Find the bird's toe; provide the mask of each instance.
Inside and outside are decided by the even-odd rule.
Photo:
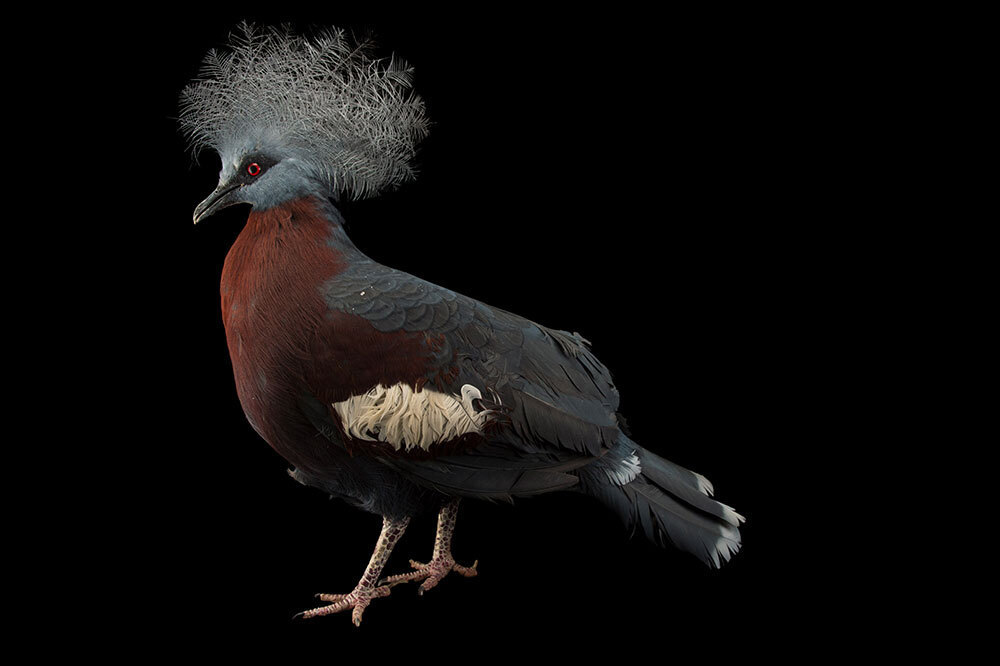
[[[455,572],[464,577],[472,577],[477,575],[478,559],[469,567],[457,564],[450,555],[439,556],[426,563],[410,560],[410,564],[414,570],[408,573],[391,576],[381,580],[380,584],[390,587],[403,583],[414,581],[423,581],[418,590],[418,594],[422,595],[426,591],[433,588],[451,572]]]
[[[299,618],[308,619],[336,613],[352,608],[352,620],[356,627],[360,625],[363,613],[373,599],[387,596],[391,593],[389,586],[381,586],[366,588],[360,586],[348,594],[319,594],[315,595],[320,601],[329,602],[328,606],[322,606],[299,613],[292,619]]]

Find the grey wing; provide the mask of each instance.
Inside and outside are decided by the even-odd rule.
[[[419,483],[453,494],[501,498],[545,492],[570,487],[578,481],[571,471],[605,454],[621,436],[616,412],[619,398],[607,368],[591,353],[586,340],[577,334],[547,328],[516,315],[484,304],[402,272],[371,263],[359,266],[326,287],[329,305],[366,318],[380,332],[422,332],[434,341],[436,352],[427,369],[426,380],[441,391],[459,395],[466,384],[475,387],[503,416],[479,446],[435,457],[396,455],[381,459]]]
[[[324,286],[324,295],[329,307],[365,318],[378,332],[387,333],[399,331],[444,333],[466,324],[473,318],[473,310],[466,305],[468,300],[456,293],[397,270],[391,269],[371,261],[356,262]]]
[[[447,336],[461,360],[459,382],[478,380],[497,393],[504,404],[509,406],[510,428],[500,433],[501,438],[513,444],[529,443],[594,456],[613,445],[620,433],[616,412],[619,398],[608,371],[587,347],[586,340],[577,334],[546,328],[516,315],[474,302],[475,312],[472,320]]]

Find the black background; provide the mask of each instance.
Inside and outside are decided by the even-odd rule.
[[[234,7],[232,12],[162,12],[102,45],[110,58],[119,47],[130,54],[126,71],[109,71],[97,82],[119,104],[122,142],[114,155],[122,201],[105,222],[110,258],[92,267],[107,278],[104,301],[123,321],[102,329],[110,365],[124,378],[111,405],[122,418],[101,461],[115,479],[102,485],[110,527],[92,535],[100,561],[96,584],[115,600],[106,625],[137,627],[147,648],[221,650],[279,642],[294,660],[307,645],[327,646],[330,657],[397,648],[426,656],[473,649],[487,655],[604,650],[623,655],[650,650],[664,660],[681,650],[727,660],[800,649],[789,641],[824,623],[813,605],[800,605],[823,587],[821,575],[801,572],[817,530],[811,520],[813,455],[830,445],[823,425],[806,422],[814,397],[807,379],[824,352],[807,341],[819,323],[808,312],[820,293],[801,269],[820,259],[828,204],[811,196],[824,168],[804,157],[830,142],[832,127],[815,119],[834,105],[814,88],[826,66],[809,53],[813,27],[807,20],[793,36],[766,15],[477,14],[415,15],[312,11],[257,13]],[[567,494],[517,501],[514,506],[464,502],[453,554],[462,562],[480,561],[479,578],[449,578],[421,599],[410,586],[372,603],[359,630],[346,615],[292,622],[292,615],[316,604],[311,594],[352,590],[370,555],[381,521],[292,482],[285,463],[250,428],[237,401],[219,310],[218,281],[226,252],[241,229],[249,208],[233,207],[193,228],[192,209],[215,185],[219,161],[207,152],[194,163],[176,127],[177,97],[208,49],[224,45],[229,32],[240,19],[372,30],[382,45],[411,62],[434,126],[419,155],[419,180],[374,200],[343,204],[349,234],[362,250],[377,260],[550,326],[582,333],[613,373],[633,436],[645,447],[709,477],[719,498],[745,515],[744,550],[718,572],[685,554],[629,538],[610,513],[587,498]],[[433,542],[434,517],[416,517],[386,569],[402,573],[409,558],[427,559]]]

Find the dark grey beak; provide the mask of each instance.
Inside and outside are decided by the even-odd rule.
[[[242,202],[238,195],[237,191],[241,186],[240,182],[235,184],[221,184],[205,199],[195,208],[193,218],[195,225],[203,219],[226,207]]]

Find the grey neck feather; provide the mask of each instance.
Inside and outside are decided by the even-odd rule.
[[[332,198],[322,195],[317,195],[320,211],[330,224],[331,229],[327,242],[330,246],[336,249],[342,254],[347,256],[351,261],[357,263],[374,261],[357,248],[344,229],[345,219]]]

